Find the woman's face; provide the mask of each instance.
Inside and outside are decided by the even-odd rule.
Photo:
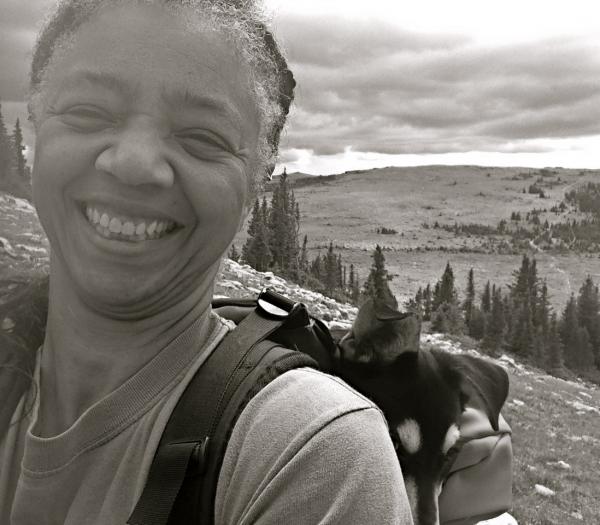
[[[52,246],[52,265],[60,265],[83,296],[101,306],[127,310],[170,303],[215,274],[220,259],[243,220],[248,178],[257,165],[256,155],[259,127],[256,104],[248,91],[246,70],[222,35],[213,30],[190,30],[177,15],[153,5],[130,5],[104,9],[78,30],[72,47],[55,58],[48,73],[46,92],[47,106],[39,122],[33,176],[35,206]]]

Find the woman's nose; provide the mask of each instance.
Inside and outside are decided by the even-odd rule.
[[[164,155],[164,139],[158,130],[142,121],[137,123],[132,123],[118,132],[114,137],[112,143],[98,155],[95,164],[96,169],[109,173],[117,178],[123,183],[131,185],[153,184],[163,187],[170,187],[174,180],[174,174],[171,166]]]

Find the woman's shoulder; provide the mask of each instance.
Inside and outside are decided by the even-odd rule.
[[[265,387],[250,401],[241,414],[235,427],[233,436],[242,436],[247,444],[252,436],[260,440],[265,435],[269,435],[273,441],[288,444],[294,443],[300,448],[318,434],[335,427],[344,435],[355,434],[357,438],[369,435],[368,440],[377,435],[387,436],[387,427],[383,415],[374,403],[356,391],[339,378],[310,368],[301,368],[286,372],[275,379]]]
[[[280,406],[286,406],[288,410],[304,411],[312,415],[316,412],[338,411],[345,412],[364,409],[377,408],[374,403],[351,387],[340,378],[311,368],[300,368],[286,372],[271,382],[257,395],[256,404],[260,406],[262,410],[275,409]]]

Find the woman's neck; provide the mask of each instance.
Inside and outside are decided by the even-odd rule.
[[[64,276],[51,274],[48,319],[41,368],[40,406],[36,434],[44,436],[57,435],[71,426],[86,409],[116,389],[139,370],[179,335],[186,331],[194,322],[209,315],[213,288],[213,278],[207,279],[188,288],[189,293],[160,311],[146,317],[132,315],[130,319],[124,321],[121,314],[116,318],[91,307],[65,282]]]

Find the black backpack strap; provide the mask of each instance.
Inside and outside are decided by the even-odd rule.
[[[305,308],[273,293],[264,291],[259,298],[258,306],[224,339],[198,371],[180,398],[167,424],[151,466],[143,492],[127,523],[131,525],[163,525],[175,523],[194,523],[189,519],[199,511],[197,507],[202,492],[202,514],[210,516],[204,523],[211,523],[217,479],[227,442],[227,438],[236,418],[260,383],[270,376],[277,377],[283,370],[305,366],[316,366],[314,361],[300,353],[279,347],[276,343],[264,341],[270,334],[284,325],[300,325],[308,319]],[[169,519],[177,498],[177,509]]]

